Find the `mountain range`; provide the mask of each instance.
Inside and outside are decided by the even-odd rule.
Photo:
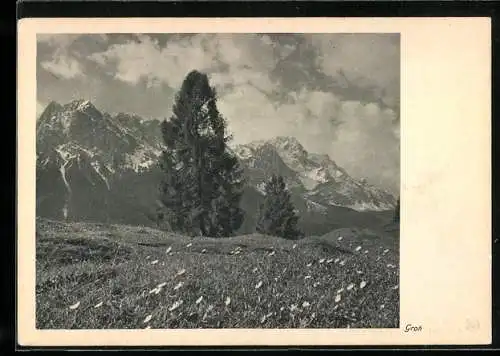
[[[161,176],[157,163],[163,148],[159,120],[145,120],[136,115],[120,113],[113,115],[101,112],[88,100],[75,100],[64,105],[53,102],[49,103],[37,121],[36,132],[37,158],[36,177],[36,216],[62,220],[95,221],[136,225],[155,226],[154,212],[157,205],[158,187]],[[247,215],[239,233],[253,232],[258,207],[263,198],[263,183],[273,173],[284,177],[291,192],[293,201],[300,215],[300,225],[306,234],[321,234],[340,227],[369,227],[381,225],[391,214],[397,200],[390,193],[368,183],[354,178],[327,155],[307,152],[297,139],[290,137],[278,137],[265,141],[256,141],[242,145],[236,145],[229,148],[238,156],[248,181],[242,200],[242,205]]]

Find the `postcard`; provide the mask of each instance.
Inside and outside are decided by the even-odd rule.
[[[487,344],[491,342],[491,131],[491,43],[489,18],[43,18],[18,21],[18,226],[17,287],[18,343],[28,346],[105,346],[420,345]]]

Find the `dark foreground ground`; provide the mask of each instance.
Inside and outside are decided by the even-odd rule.
[[[396,239],[389,236],[381,236],[357,229],[342,229],[320,237],[310,237],[295,241],[259,235],[250,235],[219,239],[185,237],[148,228],[86,223],[63,223],[37,218],[36,295],[36,325],[40,329],[168,328],[399,328],[399,247]]]

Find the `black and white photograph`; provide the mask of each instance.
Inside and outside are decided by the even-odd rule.
[[[400,33],[151,33],[36,34],[36,329],[377,329],[400,328],[400,82],[401,61]]]

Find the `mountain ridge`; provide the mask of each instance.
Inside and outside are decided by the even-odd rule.
[[[157,185],[161,174],[157,163],[163,149],[160,120],[144,120],[137,114],[118,113],[113,115],[99,111],[89,100],[78,99],[62,105],[54,101],[50,102],[37,120],[37,215],[53,218],[72,219],[93,219],[110,221],[143,223],[151,220],[154,214],[151,209],[157,204]],[[295,201],[305,213],[327,216],[332,209],[345,208],[360,212],[368,211],[381,212],[394,209],[396,199],[388,192],[353,178],[327,155],[307,152],[295,137],[279,136],[270,140],[232,146],[231,150],[238,156],[249,182],[247,200],[243,199],[242,205],[246,204],[250,221],[254,218],[256,201],[262,198],[262,184],[272,173],[283,175],[295,197]]]

